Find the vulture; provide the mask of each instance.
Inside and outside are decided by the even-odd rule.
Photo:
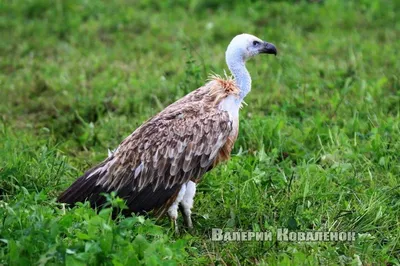
[[[125,200],[128,208],[125,212],[129,214],[133,213],[140,214],[152,212],[159,217],[166,213],[172,221],[177,232],[178,228],[177,222],[178,210],[182,213],[185,226],[193,229],[191,214],[197,184],[201,181],[203,175],[221,162],[229,159],[232,148],[237,138],[239,125],[239,110],[243,100],[251,89],[251,77],[245,65],[247,60],[259,54],[277,54],[277,49],[273,44],[262,40],[255,36],[248,34],[241,34],[234,37],[228,45],[225,55],[228,68],[233,76],[223,78],[214,74],[204,86],[193,91],[170,105],[153,117],[148,120],[122,141],[115,151],[111,152],[107,158],[99,164],[87,171],[59,196],[58,201],[70,205],[77,202],[90,201],[92,207],[100,207],[104,205],[106,200],[103,194],[115,191],[118,196]]]

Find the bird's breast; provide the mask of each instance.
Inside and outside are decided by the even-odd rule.
[[[222,110],[227,111],[232,119],[233,118],[237,118],[239,114],[240,104],[241,106],[240,100],[239,102],[238,96],[234,95],[228,95],[227,97],[222,100],[219,104],[219,109]]]
[[[239,121],[239,111],[241,104],[236,95],[229,95],[219,103],[219,109],[228,112],[230,120],[231,120],[232,124],[232,133],[231,131],[230,137],[234,137],[235,141],[238,133]]]
[[[237,96],[233,95],[229,95],[229,96],[222,100],[219,105],[219,109],[228,112],[230,120],[232,123],[232,130],[230,133],[226,142],[221,149],[214,164],[215,165],[223,161],[229,160],[231,151],[232,151],[233,147],[238,135],[239,123],[239,115],[240,103],[238,100]]]

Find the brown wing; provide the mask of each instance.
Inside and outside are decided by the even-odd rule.
[[[67,191],[60,197],[60,201],[69,203],[88,199],[93,203],[98,205],[102,203],[102,197],[98,196],[102,192],[117,191],[118,195],[126,199],[130,211],[141,212],[159,208],[175,195],[182,185],[192,178],[198,179],[211,167],[221,149],[227,141],[232,128],[232,123],[227,112],[219,110],[215,107],[207,106],[201,101],[191,103],[177,104],[171,106],[144,124],[123,141],[114,154],[96,168],[90,170],[82,177],[80,182],[90,189],[90,195],[82,195],[86,198],[65,195]],[[72,190],[74,185],[70,188],[70,193],[80,194]],[[79,189],[79,183],[74,188]]]

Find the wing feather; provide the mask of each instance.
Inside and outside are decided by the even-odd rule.
[[[88,198],[95,206],[101,206],[104,200],[100,193],[105,192],[117,191],[118,195],[126,200],[130,211],[135,212],[144,212],[156,209],[171,201],[183,184],[190,180],[199,180],[203,174],[213,167],[221,152],[227,157],[224,145],[230,141],[230,134],[238,129],[233,130],[232,122],[227,112],[218,109],[216,99],[222,99],[216,91],[220,91],[221,95],[228,91],[217,81],[211,81],[206,86],[202,87],[169,106],[156,116],[147,121],[124,140],[113,154],[102,163],[88,171],[60,196],[59,201],[70,203]],[[75,191],[77,187],[80,191]]]
[[[196,104],[188,105],[180,108],[179,112],[172,112],[156,117],[144,124],[122,142],[114,155],[115,160],[106,177],[102,177],[101,185],[106,186],[109,191],[116,190],[125,192],[125,198],[129,199],[130,209],[138,209],[137,202],[141,202],[141,192],[151,193],[155,195],[145,195],[146,199],[157,198],[156,193],[162,193],[161,189],[166,191],[175,187],[178,188],[192,178],[198,179],[210,168],[217,156],[218,152],[227,140],[233,126],[227,112],[212,108],[205,113],[200,101]],[[146,205],[154,208],[159,207],[156,203]]]

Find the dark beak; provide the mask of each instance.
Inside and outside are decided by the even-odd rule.
[[[271,43],[265,42],[263,44],[263,48],[262,48],[260,53],[273,54],[276,56],[277,55],[277,51],[276,47]]]

